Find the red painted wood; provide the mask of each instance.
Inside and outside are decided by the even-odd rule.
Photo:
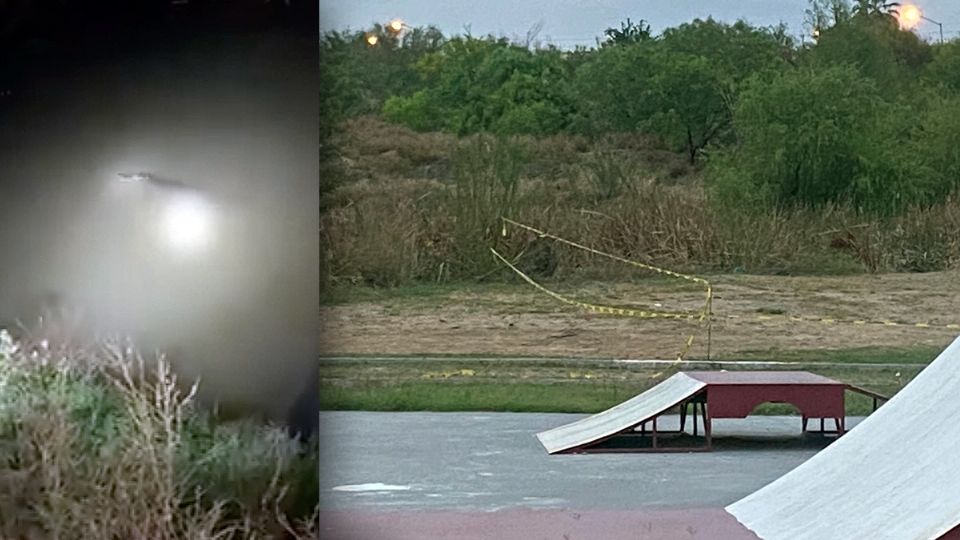
[[[937,540],[960,540],[960,525],[959,525],[938,538]]]
[[[844,404],[846,384],[808,372],[796,371],[773,372],[769,371],[739,372],[706,371],[702,372],[684,372],[689,376],[707,384],[707,402],[709,418],[745,418],[759,405],[766,402],[783,402],[793,404],[805,417],[820,418],[840,418],[845,416]]]
[[[797,371],[775,372],[771,371],[761,372],[684,371],[685,375],[703,382],[707,385],[695,395],[674,405],[684,410],[689,405],[693,406],[694,435],[698,434],[699,420],[703,421],[703,434],[705,445],[697,448],[683,447],[678,448],[664,447],[660,436],[665,434],[657,427],[656,420],[662,413],[646,418],[637,418],[637,422],[622,432],[569,449],[566,453],[595,452],[651,452],[674,451],[706,451],[712,447],[712,420],[718,418],[746,418],[759,405],[767,402],[792,404],[803,416],[803,431],[806,432],[809,418],[820,419],[821,433],[824,429],[823,419],[833,419],[836,430],[825,432],[841,436],[845,431],[845,395],[847,384],[807,372]],[[599,444],[611,438],[626,435],[652,436],[652,447],[640,448],[594,448]],[[653,424],[653,434],[647,429],[648,422]],[[949,540],[960,540],[959,532]],[[687,414],[682,414],[682,423],[686,418]]]
[[[687,376],[709,384],[800,384],[833,385],[845,386],[844,383],[826,377],[803,371],[683,371]]]
[[[707,397],[708,411],[711,418],[745,418],[760,404],[768,402],[783,402],[793,404],[805,417],[820,418],[835,418],[844,416],[844,387],[833,385],[805,385],[801,384],[785,385],[742,384],[732,385],[710,384],[707,389]]]

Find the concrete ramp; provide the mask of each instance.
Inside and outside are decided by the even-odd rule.
[[[809,540],[854,539],[929,540],[946,537],[960,522],[960,425],[960,340],[957,339],[911,382],[882,407],[837,441],[792,471],[725,509],[764,540]]]
[[[645,421],[659,415],[694,395],[704,388],[707,384],[682,373],[677,373],[659,384],[627,401],[601,412],[572,423],[537,434],[538,438],[549,454],[555,454],[594,443],[636,426]]]

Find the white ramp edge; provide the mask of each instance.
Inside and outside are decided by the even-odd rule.
[[[677,373],[659,384],[632,398],[609,409],[569,424],[539,433],[537,437],[548,453],[553,454],[581,446],[615,434],[654,416],[659,415],[700,391],[707,384],[681,373]]]
[[[960,361],[960,341],[959,337],[915,378],[889,401],[841,438],[790,472],[750,495],[726,507],[727,511],[763,540],[846,540],[859,539],[932,540],[944,535],[960,523]]]

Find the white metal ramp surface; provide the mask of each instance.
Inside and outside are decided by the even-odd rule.
[[[583,446],[616,434],[664,412],[686,400],[704,388],[707,384],[681,373],[677,373],[659,384],[632,398],[609,409],[569,424],[539,433],[537,437],[548,453],[552,454]]]
[[[849,540],[853,539],[932,540],[941,537],[960,523],[960,427],[960,341],[959,337],[912,381],[890,400],[844,436],[792,471],[752,494],[728,506],[726,510],[763,540]]]

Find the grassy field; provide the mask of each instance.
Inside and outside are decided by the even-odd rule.
[[[749,360],[756,361],[775,360],[787,362],[832,363],[895,364],[914,364],[925,365],[942,350],[938,347],[920,345],[909,347],[859,347],[846,349],[824,350],[755,350],[739,351],[729,359],[734,360]],[[719,359],[727,359],[722,354]]]
[[[327,410],[565,412],[594,413],[623,401],[655,385],[676,372],[677,368],[652,368],[595,360],[493,359],[447,358],[413,360],[359,358],[323,362],[321,369],[321,405]],[[829,367],[818,366],[807,370],[889,396],[894,394],[922,370],[931,357],[922,348],[892,351],[870,351],[883,357],[900,359],[905,353],[916,359],[915,366],[907,368],[879,365],[869,368],[843,366],[843,362],[856,362],[864,358],[865,350],[833,351],[830,357],[836,364]],[[872,409],[872,400],[860,395],[848,394],[847,407],[849,415],[867,415]],[[766,404],[757,409],[758,414],[791,414],[795,411],[788,405]],[[797,352],[794,357],[802,358],[805,353]]]
[[[332,301],[324,307],[331,347],[321,370],[321,400],[324,408],[390,411],[435,411],[598,412],[648,389],[677,371],[672,363],[645,364],[612,359],[673,359],[692,327],[677,323],[590,315],[560,303],[522,283],[449,283],[380,288],[346,285],[333,288]],[[687,359],[696,362],[683,369],[793,369],[810,371],[886,395],[896,394],[955,337],[956,331],[875,325],[794,323],[783,316],[816,314],[840,318],[886,318],[907,321],[955,322],[955,272],[906,275],[787,277],[736,274],[707,276],[713,285],[715,322],[708,364],[704,332],[698,335]],[[559,292],[601,303],[646,308],[663,304],[669,309],[695,309],[703,295],[696,284],[657,277],[617,281],[565,281],[550,284]],[[851,393],[848,397],[848,414],[867,414],[872,408],[872,400]],[[762,405],[758,413],[791,413],[789,405]],[[743,322],[759,314],[776,316],[759,324]],[[760,368],[758,362],[778,362]]]

